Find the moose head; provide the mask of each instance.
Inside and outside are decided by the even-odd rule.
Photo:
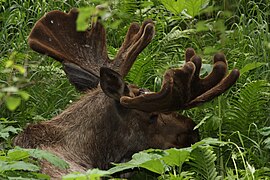
[[[163,149],[173,147],[181,148],[189,146],[199,140],[198,130],[194,130],[195,124],[190,118],[180,115],[174,111],[192,108],[210,100],[221,94],[233,85],[239,77],[239,71],[234,69],[227,76],[227,63],[224,55],[220,53],[214,56],[214,63],[212,72],[204,79],[199,76],[202,63],[201,59],[191,47],[185,51],[185,64],[180,68],[168,69],[165,74],[160,92],[152,92],[126,83],[124,79],[141,51],[149,44],[155,33],[153,21],[149,20],[144,21],[141,26],[137,23],[131,24],[123,43],[114,59],[109,60],[106,47],[105,29],[99,21],[92,22],[91,28],[83,32],[76,32],[77,9],[73,9],[68,13],[57,11],[49,12],[38,21],[32,30],[28,40],[30,47],[37,52],[47,55],[61,62],[69,80],[79,91],[85,92],[79,100],[51,120],[27,126],[23,132],[15,138],[14,144],[27,148],[40,148],[51,152],[61,157],[71,165],[68,171],[59,170],[46,163],[43,164],[43,172],[49,174],[53,177],[59,177],[63,174],[72,171],[83,171],[87,169],[96,167],[104,169],[108,168],[111,162],[121,162],[130,158],[133,153],[149,148],[159,148]]]

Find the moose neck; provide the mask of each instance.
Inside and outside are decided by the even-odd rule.
[[[142,112],[125,108],[116,101],[108,97],[99,88],[90,92],[84,96],[76,103],[72,105],[62,113],[49,122],[62,129],[64,134],[63,139],[59,142],[61,149],[62,148],[71,154],[77,154],[79,158],[80,164],[85,164],[86,168],[98,167],[104,169],[108,168],[109,162],[118,162],[123,160],[124,156],[146,148],[148,146],[144,139],[146,138],[146,130],[147,124],[138,120],[142,119],[137,117],[144,114]]]

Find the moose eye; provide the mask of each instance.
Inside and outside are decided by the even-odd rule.
[[[156,123],[158,118],[158,115],[156,114],[152,114],[149,119],[149,121],[152,125],[152,123]]]

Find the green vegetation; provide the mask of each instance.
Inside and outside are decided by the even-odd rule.
[[[72,7],[91,9],[98,4],[109,7],[105,12],[99,12],[107,30],[107,40],[109,55],[114,56],[121,44],[130,23],[134,21],[141,22],[148,18],[154,19],[156,28],[156,34],[151,44],[141,53],[126,80],[142,87],[157,91],[160,88],[164,71],[170,67],[179,67],[183,62],[184,49],[192,46],[203,59],[203,76],[211,70],[211,58],[215,52],[221,51],[226,55],[230,69],[235,68],[240,69],[241,77],[231,89],[211,102],[187,111],[182,112],[195,120],[200,131],[202,141],[189,148],[182,149],[154,150],[146,150],[133,155],[132,160],[126,163],[115,165],[107,171],[95,169],[90,170],[83,174],[76,173],[65,176],[64,179],[92,179],[102,176],[112,177],[119,172],[135,171],[134,178],[143,179],[270,179],[270,67],[270,0],[264,0],[176,0],[123,0],[107,1],[68,0],[64,1],[56,0],[0,0],[0,139],[0,179],[46,179],[50,177],[38,173],[39,168],[36,159],[46,159],[55,165],[64,168],[66,164],[54,156],[42,151],[21,149],[12,147],[11,139],[16,134],[28,123],[49,119],[60,113],[67,105],[78,98],[79,94],[68,82],[58,62],[34,52],[27,46],[27,37],[36,21],[47,12],[57,9],[68,12]]]

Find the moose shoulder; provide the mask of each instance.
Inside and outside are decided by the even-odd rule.
[[[122,80],[128,73],[137,56],[150,42],[154,35],[154,23],[150,20],[145,20],[141,26],[135,22],[131,24],[125,39],[114,60],[110,60],[107,55],[106,46],[105,29],[99,21],[92,23],[91,29],[84,32],[76,32],[77,9],[73,9],[68,13],[57,11],[49,12],[38,21],[33,28],[28,40],[30,47],[37,52],[47,55],[61,62],[69,80],[79,90],[85,92],[83,96],[59,115],[50,120],[27,126],[24,131],[15,138],[14,144],[26,148],[38,148],[50,151],[67,161],[71,165],[69,170],[59,170],[44,162],[42,171],[56,178],[71,171],[83,171],[87,169],[97,167],[103,169],[109,168],[110,162],[121,162],[130,158],[133,153],[149,148],[159,148],[164,149],[172,147],[180,148],[189,146],[199,140],[198,130],[194,130],[195,123],[190,119],[173,111],[192,108],[210,100],[221,94],[233,85],[239,77],[238,69],[233,70],[227,76],[227,63],[224,54],[218,54],[214,56],[214,63],[212,72],[204,79],[200,79],[201,58],[195,54],[194,50],[190,48],[186,50],[185,58],[186,62],[181,68],[169,69],[165,74],[161,90],[157,92],[151,92],[133,85],[129,85]]]

